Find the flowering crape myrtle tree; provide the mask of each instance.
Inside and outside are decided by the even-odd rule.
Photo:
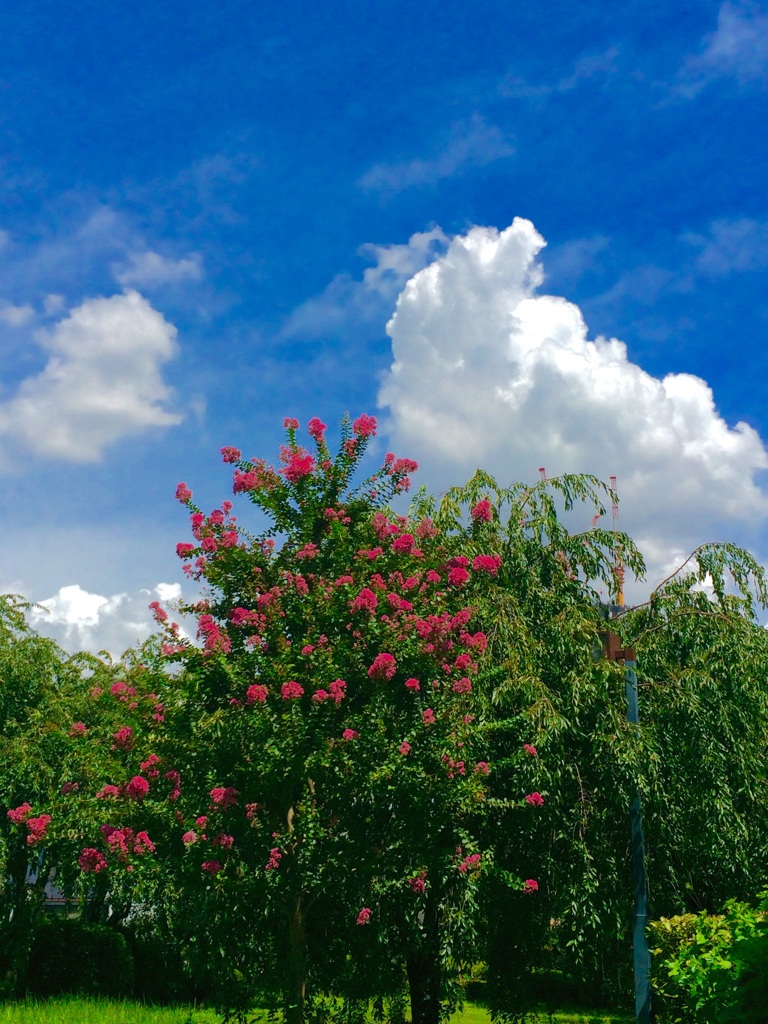
[[[272,523],[265,533],[251,537],[238,525],[229,500],[209,514],[196,507],[187,484],[179,484],[176,497],[190,510],[193,540],[177,545],[188,575],[206,585],[202,600],[183,609],[197,617],[197,644],[185,639],[159,608],[166,630],[164,654],[180,666],[167,701],[168,729],[181,778],[177,848],[183,850],[177,883],[205,916],[209,955],[222,949],[229,964],[223,1006],[243,1010],[250,994],[271,984],[280,991],[286,1020],[299,1023],[319,986],[367,999],[390,964],[389,983],[407,973],[413,1020],[435,1023],[445,1010],[452,972],[473,949],[479,880],[493,862],[482,842],[485,799],[493,768],[484,756],[484,733],[476,695],[488,639],[472,623],[477,596],[496,587],[501,558],[496,554],[459,555],[427,518],[398,517],[386,509],[386,501],[408,489],[416,463],[387,454],[381,469],[357,488],[351,479],[377,426],[373,416],[343,422],[340,448],[332,458],[321,421],[309,420],[312,452],[299,445],[296,420],[286,420],[287,437],[277,468],[224,447],[223,459],[234,467],[233,490],[255,503]],[[507,884],[533,892],[536,884],[506,873]],[[508,801],[535,814],[523,788]]]
[[[163,721],[158,698],[152,694],[147,671],[140,664],[112,664],[88,654],[68,656],[55,643],[32,632],[23,616],[28,606],[17,598],[0,598],[0,901],[0,968],[7,993],[23,989],[33,925],[43,903],[46,886],[52,882],[59,892],[84,896],[83,913],[97,919],[107,911],[105,899],[109,889],[109,908],[114,918],[127,914],[138,878],[153,870],[153,813],[144,801],[153,778],[152,766],[142,765],[141,745]],[[159,820],[168,818],[160,799]]]

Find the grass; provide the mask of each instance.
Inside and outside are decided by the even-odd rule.
[[[157,1007],[135,1002],[71,997],[63,997],[46,1001],[28,1000],[12,1003],[0,1004],[0,1024],[219,1024],[219,1018],[213,1010],[182,1007]],[[631,1016],[609,1016],[593,1013],[564,1012],[554,1015],[555,1024],[630,1024]],[[478,1005],[466,1004],[463,1010],[452,1017],[450,1024],[490,1024],[490,1017],[487,1011]],[[542,1024],[548,1024],[549,1017],[545,1015],[540,1018]]]

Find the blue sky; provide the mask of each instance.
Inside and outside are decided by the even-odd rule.
[[[126,5],[32,1],[0,12],[0,346],[0,485],[6,541],[0,560],[0,588],[50,602],[49,629],[69,644],[129,643],[145,629],[147,602],[183,579],[173,550],[187,529],[172,490],[184,478],[212,508],[227,495],[227,475],[216,454],[223,443],[268,456],[277,449],[283,415],[337,421],[346,410],[379,415],[382,446],[420,459],[422,482],[438,490],[485,464],[503,479],[535,478],[538,467],[619,475],[623,524],[634,531],[650,556],[649,583],[697,540],[734,539],[768,554],[768,413],[765,408],[768,241],[767,164],[768,8],[758,3],[639,4],[400,3],[312,5],[298,2]]]

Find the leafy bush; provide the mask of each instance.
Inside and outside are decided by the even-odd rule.
[[[103,925],[93,924],[73,919],[44,918],[37,925],[33,936],[27,981],[28,994],[39,996],[66,994],[85,994],[112,996],[130,995],[133,990],[133,960],[129,946],[122,934]]]
[[[650,927],[654,959],[654,983],[658,1021],[666,1024],[764,1024],[768,997],[768,894],[763,894],[761,903],[756,909],[743,902],[727,901],[722,915],[688,914],[655,922]]]

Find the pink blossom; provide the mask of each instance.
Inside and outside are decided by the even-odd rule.
[[[410,752],[412,748],[410,744],[406,741],[403,741],[398,748],[400,755],[407,756]]]
[[[355,419],[352,426],[353,433],[359,438],[365,438],[376,435],[377,427],[377,421],[375,417],[364,414]]]
[[[129,726],[123,726],[113,734],[113,749],[121,749],[127,751],[131,750],[134,744],[134,740],[133,729]]]
[[[280,472],[284,475],[289,482],[295,484],[303,478],[313,473],[316,465],[315,460],[310,454],[303,449],[298,449],[285,454],[285,466]]]
[[[529,894],[538,891],[539,887],[537,880],[533,879],[527,879],[524,883],[522,892]]]
[[[182,482],[178,484],[175,494],[175,499],[186,505],[192,498],[192,491],[187,487],[186,483]]]
[[[283,700],[297,699],[303,696],[304,690],[302,686],[296,681],[290,680],[282,685],[281,690],[281,696]]]
[[[475,774],[488,775],[490,771],[490,767],[488,763],[483,761],[480,761],[476,763],[474,770]]]
[[[176,552],[178,557],[184,559],[190,558],[193,554],[195,550],[195,546],[191,543],[179,542],[176,546]]]
[[[217,875],[222,869],[222,865],[219,860],[212,860],[206,861],[201,864],[201,870],[213,876]]]
[[[460,586],[467,582],[470,578],[470,574],[465,568],[457,566],[448,570],[448,583],[453,586]]]
[[[26,826],[29,831],[27,838],[27,844],[31,846],[35,845],[45,838],[48,827],[52,819],[50,815],[43,814],[36,817],[28,817],[26,820]]]
[[[434,712],[432,708],[428,708],[423,711],[422,715],[422,719],[424,724],[429,725],[434,724],[436,720]]]
[[[141,776],[135,776],[127,783],[125,791],[127,796],[138,801],[143,800],[149,792],[149,782]]]
[[[279,868],[282,855],[280,848],[276,847],[269,850],[269,860],[265,866],[265,870],[275,870]]]
[[[318,556],[320,550],[316,544],[312,542],[307,542],[296,554],[296,558],[301,559],[312,560]]]
[[[190,846],[198,841],[198,836],[196,832],[192,830],[189,830],[182,835],[182,843],[186,846]]]
[[[325,432],[327,429],[327,425],[323,423],[319,418],[313,417],[308,422],[307,427],[309,435],[319,443],[323,441]]]
[[[217,846],[225,850],[231,850],[234,844],[234,838],[232,835],[224,833],[219,833],[212,841],[212,846]]]
[[[484,498],[479,501],[470,511],[471,518],[476,522],[490,522],[493,516],[491,504],[489,500]]]
[[[238,540],[238,536],[236,530],[227,530],[222,533],[220,537],[220,546],[225,549],[237,546]]]
[[[81,853],[78,859],[78,863],[81,869],[85,873],[98,873],[108,868],[107,861],[100,851],[94,848],[84,848]]]
[[[137,854],[151,853],[155,851],[155,845],[149,837],[146,831],[139,831],[136,835],[133,850]]]
[[[289,417],[285,417],[283,423],[283,427],[288,430],[295,430],[299,429],[299,421],[295,418]]]
[[[67,795],[71,793],[79,790],[79,784],[75,782],[68,781],[63,784],[60,791],[62,795]]]
[[[537,748],[530,744],[526,743],[523,747],[526,753],[530,756],[537,757]]]
[[[336,705],[338,706],[345,697],[346,695],[346,681],[342,679],[335,679],[328,686],[329,695]]]
[[[359,925],[365,925],[369,924],[371,916],[371,912],[370,908],[364,907],[360,911],[357,917],[356,923]]]
[[[350,741],[359,738],[359,734],[357,731],[350,728],[346,728],[342,734],[342,738],[346,741]]]
[[[470,871],[479,870],[481,859],[481,854],[477,853],[466,856],[462,862],[458,866],[458,871],[462,873],[466,873]]]
[[[427,871],[422,871],[420,874],[410,877],[407,881],[413,893],[419,895],[424,893],[426,888],[426,880]]]
[[[378,679],[391,680],[395,673],[397,668],[396,661],[393,655],[386,652],[382,652],[376,656],[368,671],[369,678]]]
[[[140,770],[146,773],[147,778],[156,778],[159,776],[159,772],[155,766],[162,763],[162,759],[152,752],[147,759],[140,764]]]
[[[111,784],[107,784],[99,791],[94,795],[99,799],[112,799],[120,797],[120,789],[116,786]]]
[[[312,694],[312,700],[317,703],[322,703],[326,701],[331,697],[327,690],[320,688]]]
[[[529,805],[538,807],[543,806],[544,802],[543,798],[539,792],[534,792],[525,796],[525,800]]]
[[[70,726],[69,735],[72,738],[80,737],[86,734],[87,728],[85,724],[81,722],[75,722]]]
[[[248,704],[259,703],[265,703],[268,695],[268,688],[262,684],[253,684],[246,690],[246,697]]]
[[[410,678],[405,682],[405,686],[409,691],[416,692],[420,691],[420,681],[414,678]]]
[[[195,825],[199,828],[203,829],[207,827],[208,821],[208,816],[199,816],[195,821]]]
[[[342,586],[349,585],[354,583],[354,578],[350,575],[343,575],[336,580],[334,585],[339,587]]]
[[[238,791],[231,785],[226,787],[215,787],[209,793],[214,807],[220,810],[224,810],[237,804],[237,799]]]
[[[363,588],[354,600],[350,604],[351,611],[365,611],[371,613],[375,612],[379,601],[373,591],[368,588]]]
[[[233,446],[226,446],[221,448],[221,454],[224,463],[236,463],[241,459],[242,455],[241,450]]]
[[[409,533],[405,533],[395,539],[392,545],[393,552],[400,553],[410,553],[415,544],[415,539],[413,535]]]
[[[501,558],[497,555],[485,555],[481,554],[476,556],[473,561],[473,569],[477,572],[484,572],[494,577],[497,577],[501,562]]]
[[[452,690],[454,693],[463,694],[471,692],[472,688],[472,684],[470,679],[466,677],[463,677],[453,683]]]

